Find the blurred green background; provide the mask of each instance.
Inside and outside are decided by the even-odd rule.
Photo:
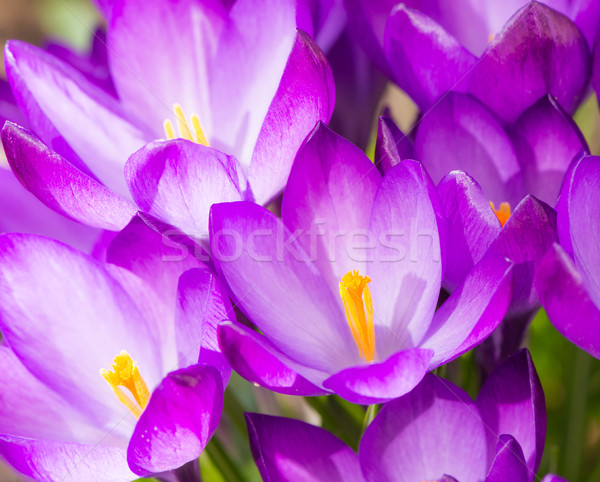
[[[542,310],[532,323],[527,342],[544,388],[548,414],[548,427],[545,451],[540,473],[555,472],[574,482],[600,482],[600,363],[563,339],[551,325]],[[298,398],[275,395],[265,390],[256,389],[234,375],[226,400],[226,412],[232,415],[224,418],[214,442],[200,460],[204,480],[255,480],[259,478],[247,445],[242,410],[246,410],[300,417],[317,424],[323,415],[328,418],[337,417],[336,423],[327,422],[327,427],[352,444],[356,443],[364,414],[362,408],[352,406],[334,397],[321,397],[307,401]],[[88,48],[93,30],[103,19],[87,0],[0,0],[0,36],[3,42],[10,38],[17,38],[40,44],[46,39],[60,40],[80,50]],[[596,98],[592,94],[574,117],[586,137],[593,153],[600,154],[600,118]],[[397,89],[390,87],[386,93],[384,103],[391,105],[393,115],[405,132],[415,118],[415,107]],[[0,481],[20,481],[7,469],[0,467]],[[465,367],[473,361],[468,354],[460,363]],[[222,474],[215,469],[215,461],[226,469]]]

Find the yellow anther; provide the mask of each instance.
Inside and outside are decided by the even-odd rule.
[[[202,145],[209,146],[209,143],[201,126],[199,118],[196,114],[191,114],[191,119],[192,129],[190,126],[184,113],[182,108],[179,104],[175,104],[173,108],[178,127],[179,137]],[[166,119],[163,124],[166,139],[170,140],[176,137],[174,126],[170,119]]]
[[[137,365],[131,358],[127,352],[123,350],[120,354],[115,357],[112,367],[112,371],[104,369],[100,370],[101,376],[106,380],[121,403],[126,406],[138,419],[148,403],[150,396],[147,386],[140,374]],[[130,396],[123,390],[129,391]]]
[[[367,284],[372,280],[366,276],[359,275],[358,269],[347,273],[343,276],[340,285],[340,293],[345,309],[347,321],[355,341],[359,349],[359,355],[369,362],[373,360],[375,355],[375,339],[372,298],[370,291]]]
[[[502,202],[498,210],[495,208],[494,204],[491,200],[490,205],[497,217],[500,222],[502,228],[508,220],[511,214],[510,204],[506,202]]]

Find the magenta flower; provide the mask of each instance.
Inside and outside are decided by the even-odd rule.
[[[528,352],[523,349],[501,365],[486,381],[475,402],[461,389],[448,381],[430,374],[410,393],[387,403],[366,430],[361,440],[358,455],[343,442],[324,430],[296,420],[257,414],[246,414],[253,456],[264,480],[382,481],[407,482],[421,481],[468,482],[533,481],[542,456],[546,429],[545,401],[541,385]],[[543,481],[560,480],[550,475]]]
[[[377,1],[352,0],[349,5],[354,28],[361,32],[365,48],[394,81],[411,96],[424,112],[447,91],[458,90],[470,93],[484,103],[504,121],[513,122],[529,107],[549,93],[569,112],[573,112],[585,95],[590,73],[590,53],[600,17],[600,5],[593,0],[577,1],[550,0],[544,3],[519,0],[500,2],[494,0],[484,1],[460,0],[451,4],[445,2],[410,0],[400,3],[394,0]]]
[[[446,303],[435,313],[445,264],[444,219],[439,215],[436,189],[420,164],[408,160],[392,168],[384,179],[361,151],[320,124],[298,153],[284,196],[281,221],[264,208],[248,202],[217,204],[211,210],[211,250],[218,270],[222,273],[241,309],[262,333],[231,325],[221,327],[219,334],[222,350],[238,373],[250,380],[273,390],[300,395],[333,392],[355,403],[389,400],[410,391],[423,377],[426,372],[459,356],[487,337],[503,317],[511,294],[511,264],[502,257],[491,256],[480,262]]]
[[[4,374],[0,381],[0,453],[15,469],[37,480],[127,480],[176,468],[198,457],[217,427],[221,412],[224,387],[231,371],[217,348],[216,323],[230,316],[231,307],[215,276],[191,256],[179,261],[172,259],[181,251],[165,248],[160,236],[135,218],[109,245],[106,265],[55,241],[31,235],[9,234],[0,236],[0,329],[6,342],[0,348],[0,365]]]
[[[598,246],[600,242],[600,219],[597,212],[597,207],[600,200],[600,157],[587,156],[578,161],[566,177],[560,201],[557,207],[560,245],[554,244],[543,259],[536,274],[535,283],[541,302],[554,326],[569,340],[595,357],[600,359],[600,259],[598,255]]]
[[[45,148],[25,131],[11,124],[5,127],[3,139],[11,166],[24,185],[50,207],[81,222],[113,230],[121,229],[138,209],[198,237],[207,232],[208,207],[215,201],[248,200],[266,204],[284,187],[296,150],[318,120],[328,121],[333,107],[334,92],[330,69],[321,51],[307,35],[297,31],[294,1],[244,0],[233,2],[184,1],[118,1],[102,3],[109,8],[108,43],[109,63],[118,99],[95,85],[70,66],[32,46],[14,40],[7,44],[6,61],[9,80],[18,102],[36,135],[57,153]]]

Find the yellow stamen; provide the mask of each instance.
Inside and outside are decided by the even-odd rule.
[[[112,367],[112,371],[104,369],[100,370],[101,376],[106,380],[121,403],[125,405],[138,419],[148,403],[150,396],[147,386],[140,374],[137,365],[131,358],[127,352],[123,350],[120,354],[115,357]],[[133,398],[133,400],[123,389],[127,389]]]
[[[352,334],[359,349],[359,355],[369,362],[373,360],[375,355],[375,340],[372,299],[370,291],[367,284],[372,280],[366,276],[359,275],[358,269],[347,273],[343,276],[340,285],[340,293],[345,309],[346,317]]]
[[[500,222],[502,228],[508,220],[511,214],[510,204],[506,202],[502,202],[498,210],[495,208],[494,204],[491,200],[490,205],[497,217]]]
[[[175,104],[173,108],[178,127],[179,137],[208,147],[209,143],[202,128],[199,118],[196,114],[191,114],[191,119],[192,129],[190,126],[181,106],[179,104]],[[174,126],[170,119],[166,119],[163,124],[166,139],[170,140],[176,137]]]

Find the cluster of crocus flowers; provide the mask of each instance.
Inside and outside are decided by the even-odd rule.
[[[232,464],[226,453],[238,440],[227,432],[239,423],[244,402],[227,403],[226,389],[233,369],[256,388],[299,397],[326,396],[341,408],[368,404],[354,449],[325,429],[294,419],[247,412],[249,449],[264,480],[533,482],[540,467],[546,432],[546,404],[530,353],[522,347],[528,323],[543,305],[552,323],[568,340],[600,359],[599,163],[571,116],[592,85],[600,87],[600,3],[592,0],[532,2],[380,0],[95,0],[106,22],[106,36],[99,30],[90,55],[80,55],[53,43],[41,48],[13,39],[4,47],[8,82],[0,85],[1,137],[8,163],[0,162],[0,202],[12,208],[0,222],[0,457],[25,476],[38,480],[130,480],[151,475],[167,481],[198,478],[198,459],[210,442],[226,409],[219,463]],[[421,111],[416,123],[406,136],[385,111],[374,132],[368,127],[386,77],[405,91]],[[461,362],[471,363],[479,382],[476,401],[455,383]],[[475,355],[443,368],[475,348]],[[546,475],[544,482],[561,482],[560,476]],[[364,153],[371,138],[374,156]]]

